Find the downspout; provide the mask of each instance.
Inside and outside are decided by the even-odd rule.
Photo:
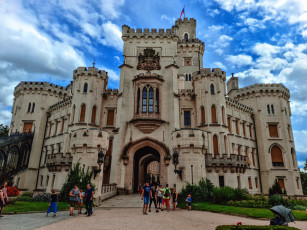
[[[252,118],[254,126],[254,131],[256,146],[257,157],[258,167],[258,171],[259,177],[260,189],[262,195],[263,193],[262,182],[261,175],[260,162],[258,149],[258,145],[256,132],[256,128],[254,115],[252,115]]]
[[[43,152],[44,145],[46,133],[47,126],[50,115],[49,111],[48,113],[47,111],[47,117],[45,127],[43,141],[41,151],[39,162],[38,169],[37,177],[36,179],[36,183],[35,190],[37,190],[39,176],[40,170],[41,161]]]

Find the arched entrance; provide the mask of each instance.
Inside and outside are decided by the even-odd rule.
[[[162,143],[150,138],[146,138],[130,143],[126,146],[124,150],[123,155],[129,158],[128,162],[125,167],[125,177],[124,186],[127,191],[132,192],[136,192],[139,184],[145,182],[147,175],[148,171],[148,167],[151,163],[156,162],[156,168],[158,164],[159,170],[154,170],[159,172],[159,179],[162,184],[166,184],[168,179],[167,170],[167,166],[164,161],[165,156],[169,156],[169,151],[167,147]],[[155,173],[155,177],[158,175]]]

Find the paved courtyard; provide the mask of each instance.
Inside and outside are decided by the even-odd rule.
[[[180,210],[167,212],[165,211],[157,213],[151,211],[147,216],[143,215],[141,210],[142,204],[140,197],[136,195],[130,196],[117,196],[108,200],[103,202],[102,206],[95,209],[93,216],[89,217],[82,215],[77,215],[74,217],[69,217],[67,212],[59,212],[56,218],[50,217],[46,218],[43,213],[16,215],[9,215],[0,219],[0,230],[28,230],[32,229],[47,230],[63,230],[94,229],[156,229],[160,228],[175,229],[215,229],[217,225],[235,224],[239,222],[250,225],[268,225],[270,221],[252,219],[235,216],[199,211],[193,211],[189,212],[185,210]],[[289,225],[301,229],[307,229],[306,222],[296,222],[296,224],[292,223]]]

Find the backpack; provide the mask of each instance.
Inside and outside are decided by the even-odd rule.
[[[170,195],[170,193],[169,188],[166,188],[164,194],[165,197],[169,197]]]

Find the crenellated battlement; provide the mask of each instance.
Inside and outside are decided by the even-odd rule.
[[[96,76],[100,78],[108,78],[108,73],[106,71],[102,70],[98,70],[97,68],[93,67],[87,67],[89,68],[83,67],[79,67],[73,71],[73,77],[74,79],[79,76],[81,75],[88,76]]]
[[[47,91],[61,95],[66,95],[68,92],[67,87],[65,87],[49,83],[50,82],[38,82],[26,81],[22,81],[15,87],[14,94],[16,97],[16,94],[22,91],[27,91],[31,90],[32,92],[32,93],[36,91],[40,92],[41,91]]]
[[[226,81],[226,72],[225,72],[219,68],[212,68],[214,69],[208,68],[204,68],[199,71],[201,72],[197,71],[192,73],[192,77],[193,81],[197,80],[202,77],[206,77],[210,76],[208,77],[215,76],[222,77],[224,81],[225,79]]]
[[[185,40],[187,39],[182,39],[178,41],[178,45],[184,45],[182,44],[189,45],[194,45],[198,44],[202,46],[205,46],[205,44],[202,40],[195,38],[196,39],[191,39]]]
[[[48,112],[51,112],[56,110],[66,105],[71,104],[72,98],[72,96],[70,96],[61,101],[53,105],[52,105],[48,108]]]
[[[231,99],[227,97],[225,97],[226,101],[226,104],[233,106],[241,110],[252,114],[253,113],[253,109],[236,101]]]
[[[105,98],[109,96],[114,97],[114,96],[117,97],[119,96],[119,90],[117,89],[106,89],[106,90],[103,94],[103,95]]]
[[[149,28],[144,29],[136,28],[138,29],[131,28],[127,25],[123,25],[122,28],[122,37],[127,37],[132,38],[134,37],[139,38],[143,37],[148,38],[148,37],[159,38],[169,38],[178,37],[177,35],[173,33],[172,29],[154,29],[156,28],[148,29]]]
[[[194,89],[180,89],[179,92],[179,96],[183,96],[188,95],[194,97],[195,95]]]
[[[179,19],[175,21],[175,26],[180,26],[182,24],[190,24],[188,23],[195,25],[196,25],[196,20],[193,18],[186,18],[182,19]]]

